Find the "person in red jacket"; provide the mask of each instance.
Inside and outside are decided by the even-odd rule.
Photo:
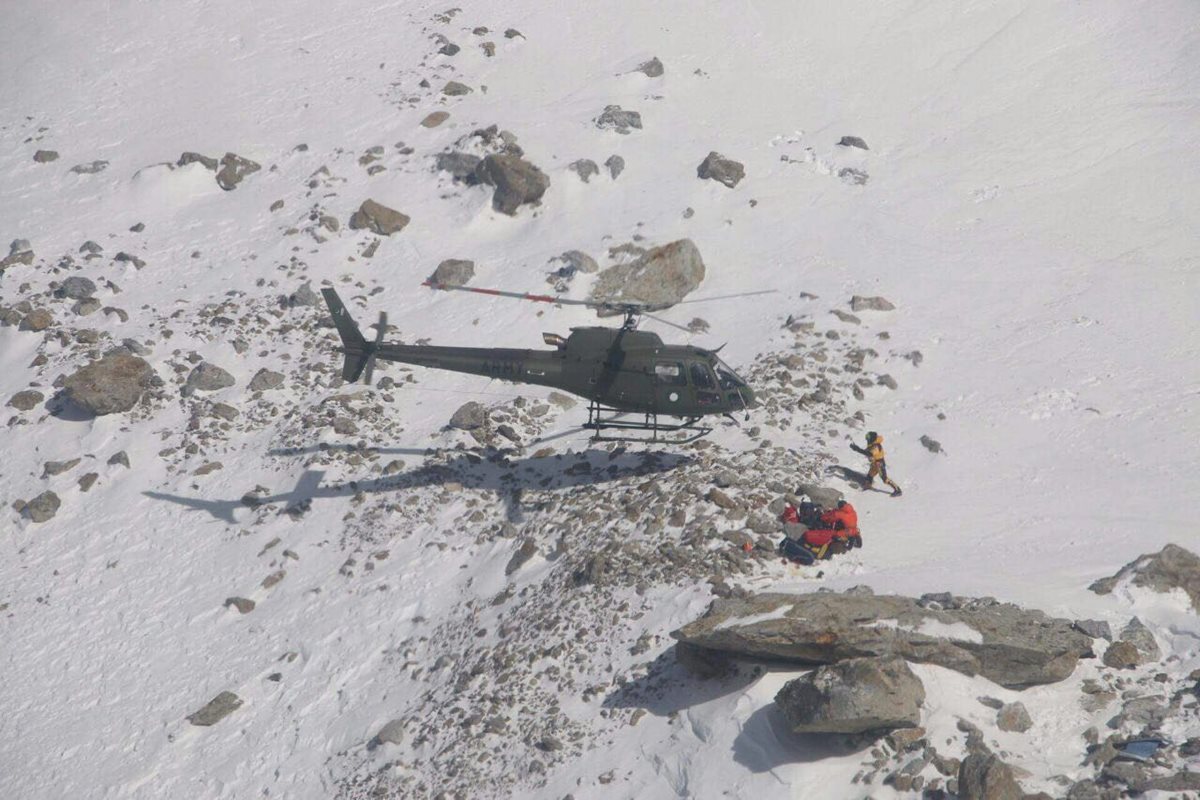
[[[835,508],[825,512],[821,515],[821,522],[830,528],[837,530],[847,530],[847,536],[858,535],[858,520],[856,511],[851,504],[844,500],[839,500]]]

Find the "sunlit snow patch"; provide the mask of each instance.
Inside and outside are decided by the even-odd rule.
[[[719,630],[736,626],[747,626],[762,622],[778,619],[783,619],[786,615],[786,611],[793,606],[785,603],[771,611],[745,617],[733,617],[725,620],[715,626],[712,630]]]

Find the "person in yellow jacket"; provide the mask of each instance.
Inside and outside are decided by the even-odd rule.
[[[861,448],[851,444],[852,449],[870,459],[870,467],[863,485],[864,490],[872,488],[874,479],[877,475],[881,477],[884,483],[893,489],[892,496],[897,497],[902,494],[901,488],[888,477],[885,455],[882,445],[883,439],[878,433],[872,431],[866,434],[867,448]]]

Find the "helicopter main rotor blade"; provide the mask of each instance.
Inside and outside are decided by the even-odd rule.
[[[646,317],[655,321],[675,328],[689,334],[693,334],[697,332],[689,328],[672,322],[645,311],[639,313],[640,315]]]
[[[777,294],[778,290],[771,289],[769,290],[764,290],[707,297],[688,299],[682,300],[674,305],[715,301],[768,294]]]
[[[426,280],[422,285],[436,290],[469,292],[488,295],[520,299],[557,305],[572,305],[604,310],[621,311],[633,311],[637,313],[642,313],[640,309],[650,307],[644,304],[623,302],[601,302],[570,299],[559,296],[507,291],[503,290],[438,283]]]

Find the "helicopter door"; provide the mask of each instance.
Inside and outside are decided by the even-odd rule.
[[[719,406],[721,402],[721,396],[717,391],[717,383],[710,367],[707,363],[699,361],[693,361],[688,363],[688,369],[692,384],[695,389],[695,396],[697,404],[701,406]]]
[[[690,405],[684,362],[663,360],[654,363],[655,389],[655,407],[657,413],[672,414],[677,413],[672,409],[676,409],[683,405]]]

